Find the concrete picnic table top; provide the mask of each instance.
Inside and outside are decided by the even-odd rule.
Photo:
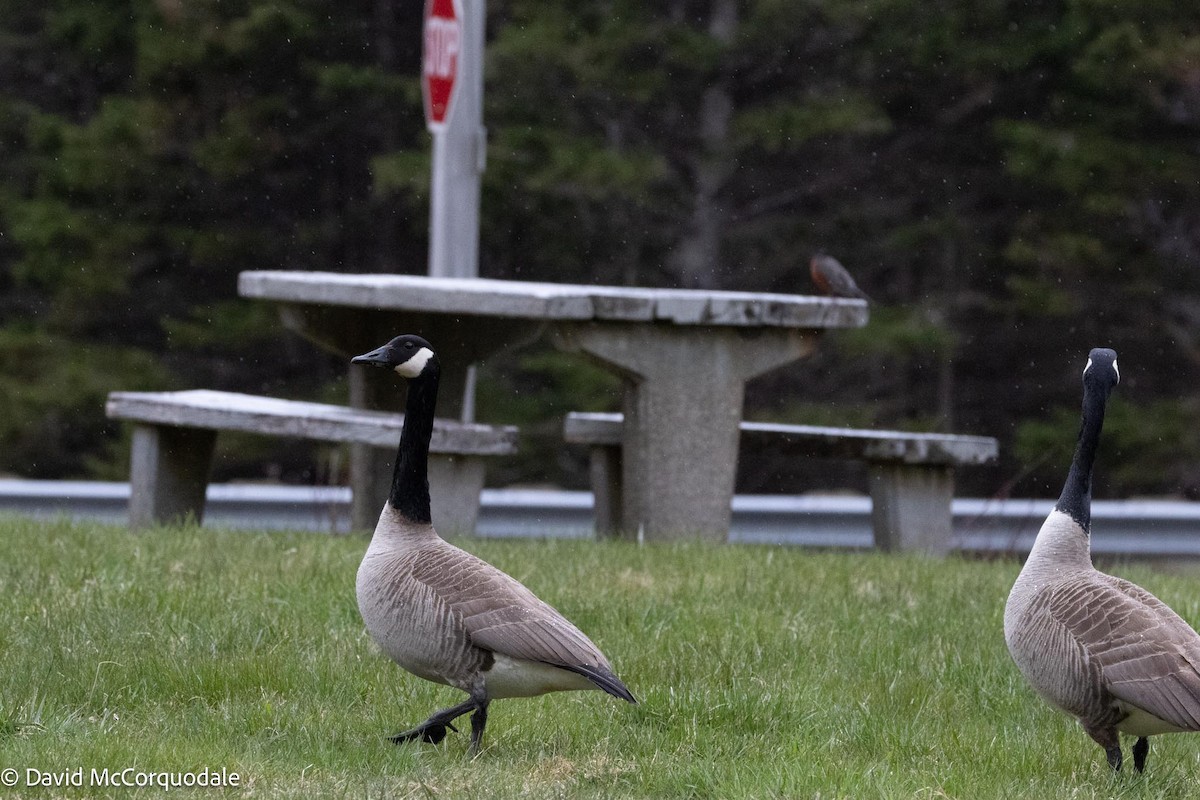
[[[441,413],[452,412],[463,387],[452,365],[466,366],[510,345],[546,334],[557,348],[586,355],[625,378],[623,466],[625,491],[622,530],[652,538],[699,537],[723,541],[728,535],[745,381],[810,354],[823,330],[864,326],[869,312],[862,300],[770,293],[619,287],[465,278],[288,271],[250,271],[239,275],[240,295],[279,303],[285,324],[321,345],[345,355],[368,351],[400,333],[420,333],[434,345],[444,366]],[[368,389],[363,382],[378,379],[352,371],[351,404],[374,407],[383,395],[395,397],[395,387]]]
[[[866,323],[866,302],[813,296],[754,292],[623,287],[469,278],[441,278],[412,275],[279,271],[244,271],[238,279],[241,296],[285,302],[479,316],[541,320],[663,321],[680,325],[722,325],[748,327],[856,327]]]

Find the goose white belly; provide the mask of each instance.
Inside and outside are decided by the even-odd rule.
[[[495,699],[513,697],[529,697],[555,691],[597,689],[597,687],[582,675],[544,663],[511,657],[498,653],[493,653],[494,663],[483,675],[489,697]]]
[[[1172,733],[1187,732],[1188,729],[1178,727],[1167,722],[1142,709],[1118,700],[1118,707],[1129,714],[1116,726],[1118,730],[1127,734],[1142,737],[1166,733]]]

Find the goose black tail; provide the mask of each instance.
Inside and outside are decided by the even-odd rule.
[[[582,665],[554,665],[567,670],[584,676],[598,687],[613,696],[634,704],[638,702],[622,681],[610,671],[601,668]]]

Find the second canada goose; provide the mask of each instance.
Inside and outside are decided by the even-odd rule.
[[[431,524],[427,466],[440,372],[439,361],[430,344],[418,336],[404,335],[369,353],[352,358],[352,362],[390,369],[409,381],[406,411],[390,493],[356,577],[357,600],[366,628],[385,654],[411,673],[428,680],[456,687],[470,695],[465,702],[437,712],[416,727],[390,737],[394,743],[412,740],[440,743],[457,718],[472,711],[471,751],[479,752],[491,700],[565,690],[600,689],[629,702],[637,702],[599,649],[579,629],[511,576],[441,539]]]
[[[1009,651],[1020,670],[1041,697],[1078,719],[1084,730],[1104,749],[1111,768],[1119,770],[1123,760],[1118,731],[1138,737],[1132,749],[1135,770],[1144,770],[1149,735],[1200,730],[1200,635],[1164,603],[1134,583],[1097,571],[1091,562],[1089,545],[1092,471],[1109,395],[1120,379],[1114,350],[1093,349],[1083,373],[1082,419],[1075,452],[1061,496],[1039,531],[1034,546],[1011,591],[1005,610],[1004,631]]]

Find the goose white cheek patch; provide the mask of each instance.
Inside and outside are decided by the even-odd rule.
[[[423,347],[409,359],[394,368],[397,373],[403,377],[408,378],[415,378],[420,375],[428,361],[435,354],[428,348]]]
[[[1120,381],[1120,372],[1115,358],[1112,363],[1112,367],[1118,382]],[[1088,358],[1087,362],[1082,373],[1086,374],[1089,371],[1093,364],[1092,358]]]

